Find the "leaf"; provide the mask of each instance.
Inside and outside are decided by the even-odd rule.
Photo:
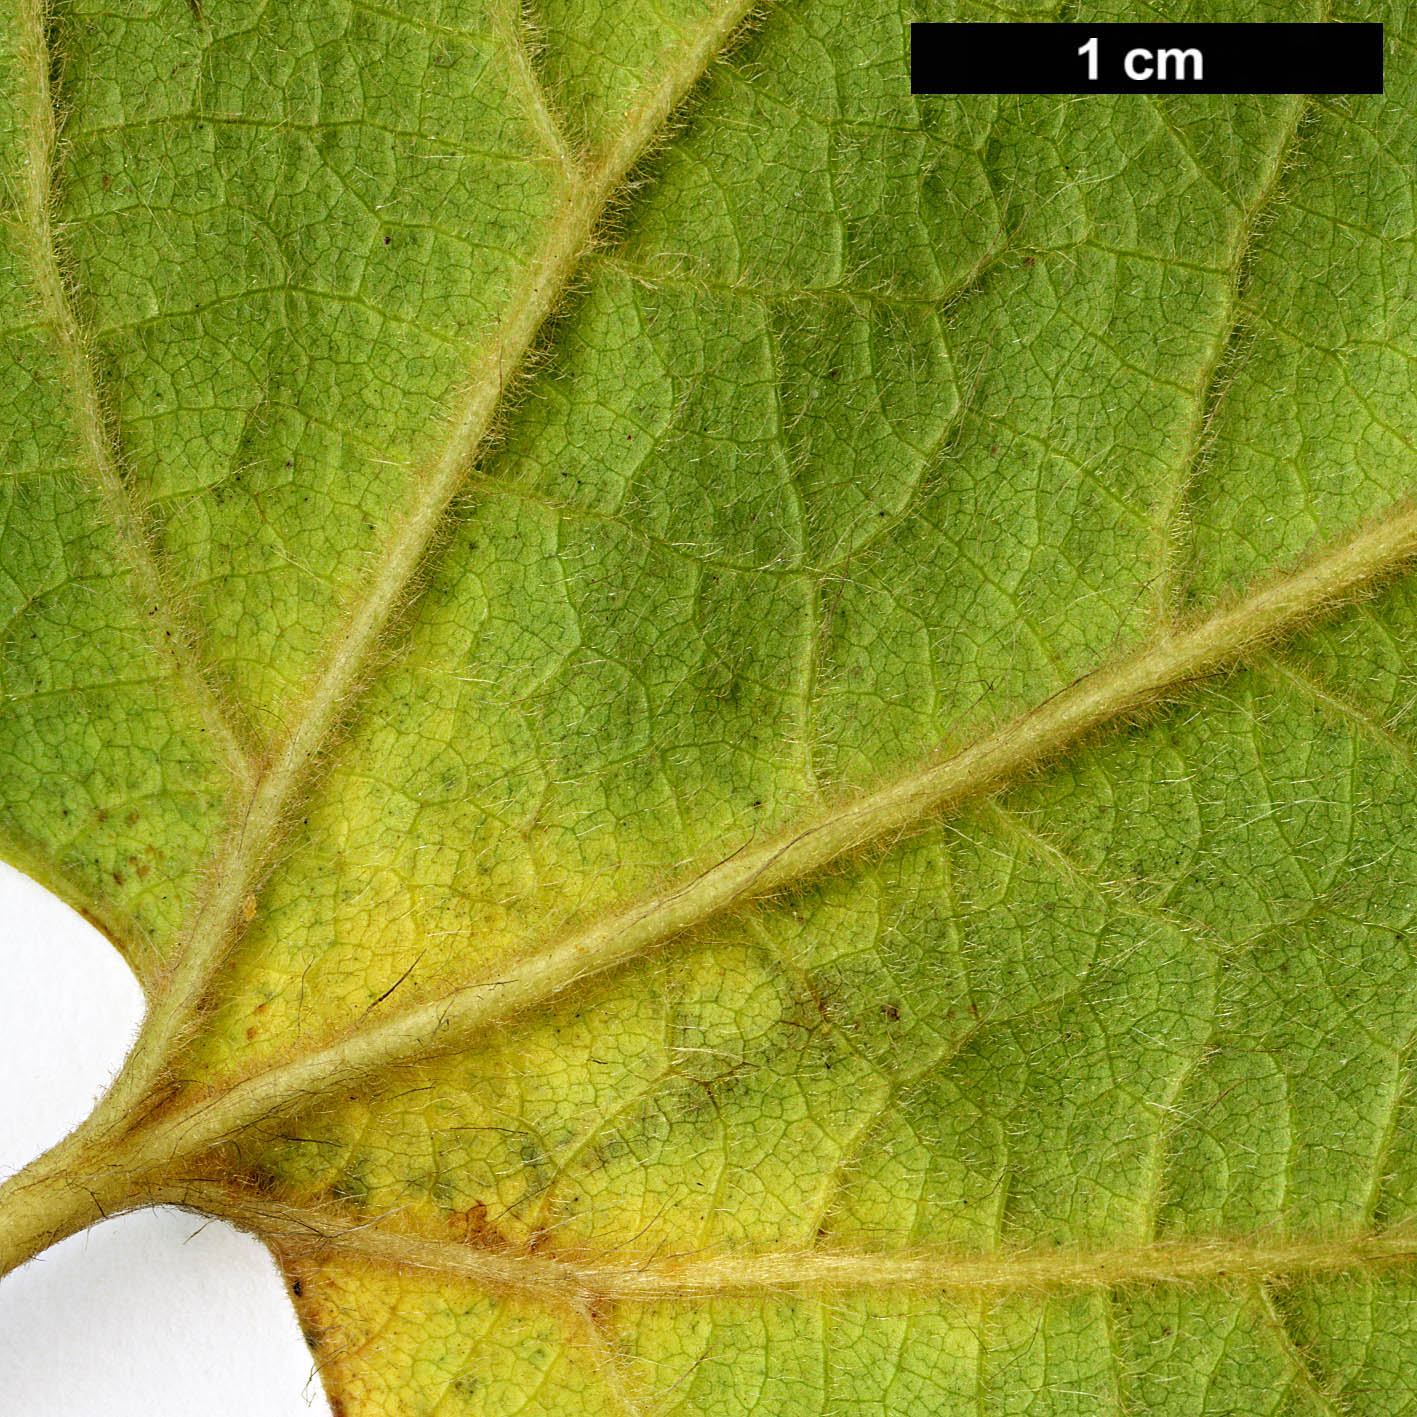
[[[349,1414],[1079,1412],[1389,1414],[1413,1409],[1417,840],[1414,399],[1413,30],[1405,6],[1331,15],[1387,23],[1386,97],[911,99],[904,17],[884,7],[680,0],[661,7],[465,5],[21,4],[5,22],[3,695],[4,853],[99,922],[145,982],[150,1015],[127,1067],[83,1129],[0,1190],[0,1270],[113,1210],[170,1200],[244,1224],[281,1258],[335,1410]],[[1247,18],[1316,18],[1288,4]]]

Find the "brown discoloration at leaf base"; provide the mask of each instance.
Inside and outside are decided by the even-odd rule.
[[[307,1257],[291,1246],[268,1242],[268,1246],[284,1279],[306,1347],[317,1357],[325,1343],[326,1334],[331,1325],[331,1316],[322,1305],[318,1277]]]

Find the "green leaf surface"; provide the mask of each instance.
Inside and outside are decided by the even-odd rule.
[[[0,839],[6,855],[99,922],[144,980],[150,1016],[126,1072],[74,1143],[0,1191],[3,1268],[106,1210],[172,1199],[254,1229],[281,1257],[334,1409],[350,1417],[1254,1414],[1392,1417],[1417,1410],[1417,737],[1417,514],[1411,506],[1417,432],[1417,26],[1407,5],[1169,6],[1164,19],[1382,19],[1388,40],[1384,97],[910,97],[908,21],[1004,17],[972,4],[917,15],[877,4],[458,0],[296,4],[21,0],[3,22],[0,440]],[[1110,3],[1087,19],[1156,17]]]

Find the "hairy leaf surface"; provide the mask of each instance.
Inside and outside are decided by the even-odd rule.
[[[145,982],[152,1016],[86,1166],[96,1201],[180,1200],[263,1233],[282,1259],[333,1405],[349,1417],[593,1414],[1394,1414],[1417,1409],[1417,1114],[1417,834],[1414,441],[1417,437],[1417,34],[1407,5],[1171,7],[1165,19],[1383,19],[1388,39],[1385,97],[911,98],[908,21],[998,14],[806,0],[750,12],[739,0],[327,3],[21,1],[5,20],[1,589],[0,834],[7,856],[99,921]]]

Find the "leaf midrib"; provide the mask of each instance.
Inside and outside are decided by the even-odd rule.
[[[1109,1289],[1139,1285],[1258,1284],[1310,1274],[1373,1271],[1417,1260],[1417,1234],[1401,1226],[1360,1235],[1304,1239],[1221,1236],[1149,1241],[1127,1246],[1002,1247],[986,1253],[939,1245],[875,1251],[837,1246],[684,1254],[622,1252],[612,1262],[569,1249],[553,1255],[435,1238],[396,1227],[398,1212],[357,1222],[336,1210],[285,1203],[223,1185],[197,1182],[167,1188],[158,1199],[219,1216],[257,1233],[289,1257],[422,1271],[492,1289],[575,1304],[681,1302],[743,1294],[877,1290],[966,1296],[1066,1290]]]
[[[580,984],[657,950],[725,912],[791,888],[855,852],[873,849],[915,829],[929,818],[995,791],[1101,729],[1134,718],[1175,697],[1186,687],[1380,586],[1417,555],[1416,504],[1402,509],[1328,553],[1233,605],[1163,638],[1080,680],[994,732],[944,759],[740,850],[672,887],[497,967],[497,977],[474,980],[232,1082],[224,1089],[177,1101],[129,1139],[126,1161],[142,1172],[169,1165],[256,1124],[296,1110],[323,1092],[352,1085],[392,1065],[439,1056],[462,1048],[488,1030],[547,1005]]]

